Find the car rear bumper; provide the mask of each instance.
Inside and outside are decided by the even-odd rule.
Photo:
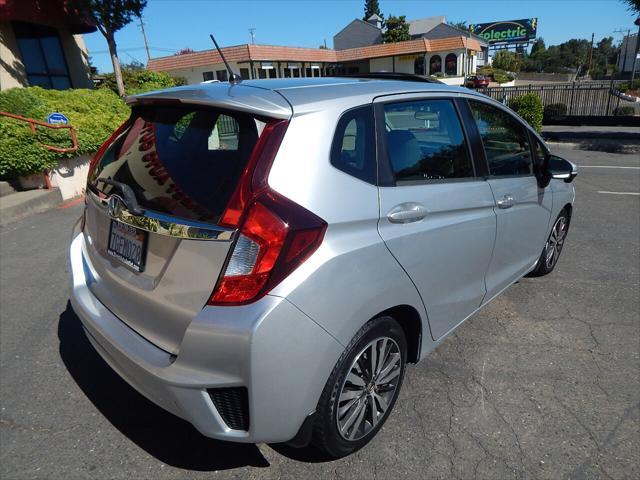
[[[83,234],[78,234],[72,240],[70,250],[72,281],[71,303],[94,347],[110,366],[132,386],[156,404],[193,424],[202,434],[213,438],[241,442],[283,442],[293,438],[307,416],[314,411],[324,384],[344,347],[286,299],[269,295],[250,305],[239,307],[205,307],[194,319],[186,331],[177,356],[172,355],[159,348],[135,332],[112,313],[94,296],[88,286],[95,279],[86,254]],[[248,431],[230,428],[215,407],[208,390],[232,387],[246,387],[249,423]]]

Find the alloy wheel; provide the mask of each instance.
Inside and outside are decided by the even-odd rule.
[[[355,358],[341,388],[336,408],[336,419],[339,433],[345,440],[354,441],[361,439],[377,426],[387,413],[396,393],[401,376],[402,368],[402,358],[398,344],[391,337],[379,337],[368,344]]]
[[[556,264],[563,246],[567,230],[567,218],[564,216],[560,216],[556,221],[550,235],[545,248],[545,261],[547,269],[553,268]]]

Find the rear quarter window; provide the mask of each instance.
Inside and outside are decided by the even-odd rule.
[[[363,106],[345,112],[339,119],[332,145],[331,154],[331,164],[336,168],[352,176],[372,184],[376,183],[375,139],[373,110],[371,106]]]

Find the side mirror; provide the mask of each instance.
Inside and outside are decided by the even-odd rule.
[[[576,165],[569,161],[558,156],[550,154],[547,159],[547,170],[551,178],[564,180],[567,183],[571,183],[578,173]]]

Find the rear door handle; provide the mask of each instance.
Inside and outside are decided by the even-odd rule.
[[[512,194],[505,194],[502,199],[496,202],[497,206],[501,209],[506,209],[510,208],[515,205],[515,200]]]
[[[388,220],[392,223],[409,223],[419,221],[423,219],[427,216],[428,212],[426,208],[422,204],[414,202],[407,202],[398,205],[392,208],[387,215]]]

